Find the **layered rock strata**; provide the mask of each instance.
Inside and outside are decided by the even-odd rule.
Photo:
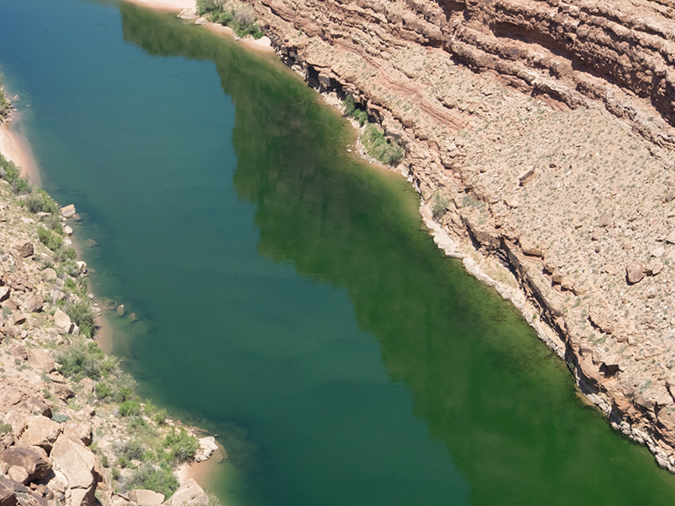
[[[442,248],[463,260],[467,269],[512,300],[547,344],[569,363],[582,392],[602,410],[615,428],[650,447],[660,465],[675,472],[675,242],[675,179],[673,90],[674,24],[672,7],[666,2],[498,1],[360,0],[263,0],[255,5],[261,23],[281,58],[320,91],[351,95],[385,131],[388,138],[403,145],[407,154],[399,167],[423,197],[422,213]]]

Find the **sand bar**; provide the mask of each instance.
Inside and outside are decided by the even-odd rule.
[[[39,187],[41,183],[41,178],[31,149],[23,133],[19,121],[5,122],[0,124],[0,153],[7,159],[15,163],[21,170],[21,175],[27,178]],[[14,116],[16,119],[16,112]]]

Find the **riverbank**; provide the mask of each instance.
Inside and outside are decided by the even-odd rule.
[[[0,122],[0,153],[21,168],[21,176],[26,178],[37,186],[41,186],[41,180],[37,165],[28,142],[20,126],[20,120],[17,113],[13,113],[13,121]]]
[[[21,181],[19,174],[28,176],[33,185],[40,181],[38,170],[23,131],[16,132],[6,123],[0,126],[0,204],[3,214],[0,236],[0,303],[2,310],[0,325],[2,360],[3,384],[0,390],[0,413],[3,425],[1,447],[8,448],[0,459],[0,473],[6,475],[3,483],[13,489],[7,496],[22,491],[21,487],[39,480],[43,484],[33,493],[35,500],[60,500],[71,506],[89,506],[95,497],[106,504],[137,503],[152,499],[153,504],[176,501],[189,504],[213,503],[201,487],[216,459],[209,459],[215,449],[213,438],[195,439],[196,428],[186,429],[149,402],[142,404],[133,391],[133,380],[121,371],[115,358],[104,354],[93,339],[100,312],[88,287],[86,263],[76,260],[76,251],[69,246],[68,222],[77,212],[72,204],[59,209],[48,195]],[[13,446],[29,446],[28,455],[20,464],[6,457]],[[51,479],[33,471],[37,460],[44,469],[62,471]],[[103,347],[110,348],[111,328],[98,328]],[[151,457],[141,452],[147,443],[158,453]],[[77,487],[71,475],[72,466],[80,466]],[[29,163],[30,171],[19,169],[19,163]]]

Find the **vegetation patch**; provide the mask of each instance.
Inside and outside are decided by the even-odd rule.
[[[240,37],[244,37],[250,35],[256,40],[262,37],[264,34],[257,23],[257,17],[253,9],[250,5],[244,3],[236,0],[224,1],[226,0],[197,0],[197,11],[199,15],[207,18],[216,23],[229,27]]]
[[[343,102],[343,107],[344,113],[347,117],[351,117],[357,120],[361,126],[368,122],[368,113],[364,110],[357,106],[352,95],[348,95]]]
[[[2,83],[0,80],[0,118],[7,118],[11,110],[11,104],[7,98],[2,88]]]
[[[403,148],[399,145],[390,141],[385,137],[383,132],[380,128],[373,124],[368,124],[360,138],[368,154],[372,157],[387,165],[395,166],[400,162],[403,157]]]

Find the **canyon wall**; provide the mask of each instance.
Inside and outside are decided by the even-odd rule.
[[[261,23],[281,58],[320,91],[352,96],[384,130],[387,138],[404,146],[406,155],[399,167],[423,197],[422,213],[441,247],[463,261],[468,270],[512,300],[543,339],[569,365],[582,392],[605,413],[613,427],[650,447],[660,466],[675,470],[675,313],[673,300],[675,288],[675,138],[673,101],[673,10],[669,1],[602,2],[373,0],[262,0],[254,5]]]

